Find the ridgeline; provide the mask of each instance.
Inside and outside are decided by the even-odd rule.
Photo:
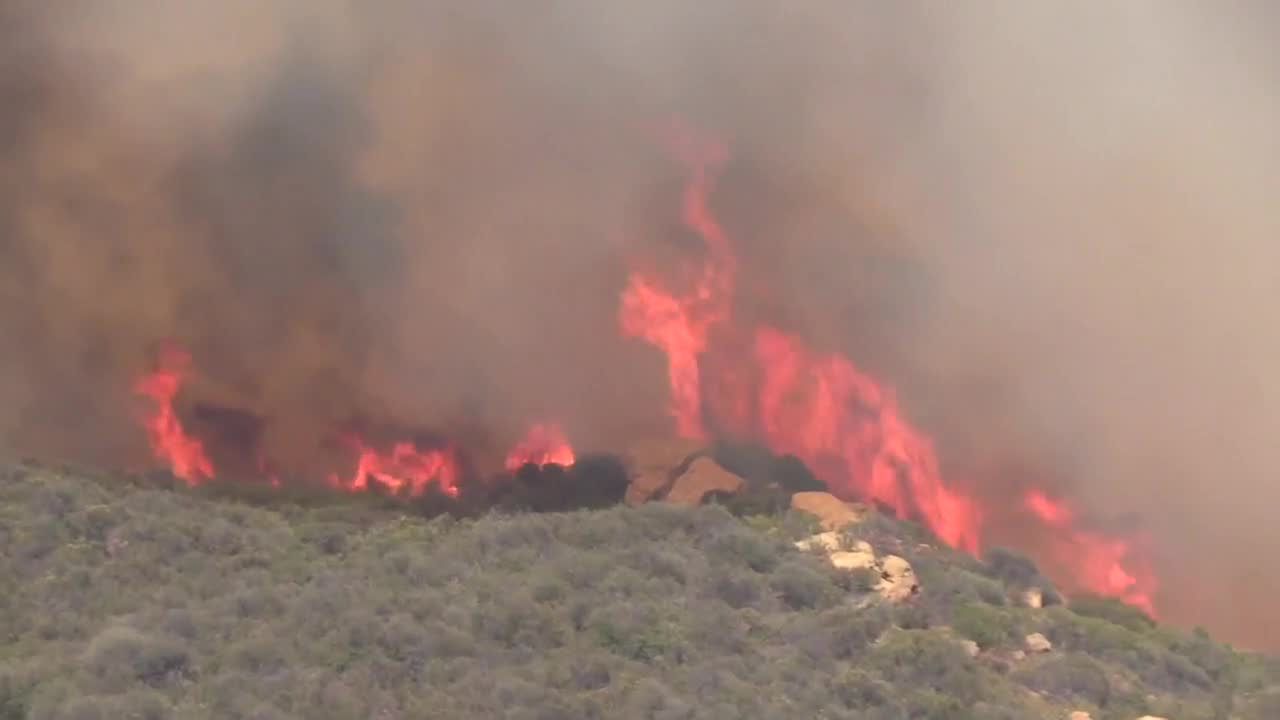
[[[488,512],[475,517],[425,516],[391,498],[329,494],[256,494],[215,487],[189,490],[150,480],[26,464],[0,468],[0,720],[233,719],[271,720],[432,718],[599,719],[1062,720],[1079,711],[1097,720],[1157,716],[1175,720],[1280,719],[1280,662],[1219,645],[1204,633],[1169,629],[1116,602],[1084,598],[1064,605],[1028,560],[1002,551],[981,562],[942,547],[918,527],[874,514],[845,530],[842,542],[907,559],[920,589],[904,602],[882,598],[873,573],[838,569],[823,553],[795,547],[817,531],[811,516],[791,510],[758,515],[717,505],[688,508],[664,503],[562,512]],[[1045,608],[1028,607],[1015,599],[1031,584],[1044,588]]]

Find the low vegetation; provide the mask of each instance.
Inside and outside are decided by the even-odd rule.
[[[662,719],[815,718],[865,720],[1062,718],[1072,708],[1123,720],[1149,713],[1184,720],[1280,718],[1280,669],[1272,660],[1231,651],[1203,634],[1171,631],[1116,603],[1093,599],[1033,611],[1009,600],[1027,582],[1044,583],[1032,564],[1008,552],[982,563],[941,549],[915,528],[878,516],[851,532],[913,563],[924,591],[904,606],[882,603],[867,578],[835,570],[818,555],[797,551],[792,542],[813,530],[806,517],[783,513],[739,517],[718,505],[687,510],[666,506],[426,518],[386,499],[220,496],[68,471],[18,466],[0,472],[0,720],[415,718],[645,718]],[[1047,654],[1022,654],[1023,637],[1039,631],[1055,645]]]

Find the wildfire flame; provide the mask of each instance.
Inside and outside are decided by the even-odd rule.
[[[737,266],[730,239],[709,206],[716,173],[729,157],[721,144],[702,142],[689,132],[676,132],[673,145],[690,174],[682,196],[681,218],[705,245],[701,258],[684,269],[685,283],[672,283],[654,271],[633,271],[622,294],[618,320],[623,335],[644,341],[665,353],[669,386],[669,408],[678,436],[694,439],[729,436],[758,441],[777,453],[798,456],[836,494],[847,499],[871,500],[891,508],[901,517],[920,520],[949,545],[977,555],[988,515],[1021,511],[1037,523],[1044,550],[1058,565],[1070,569],[1076,586],[1121,599],[1154,615],[1155,576],[1132,542],[1083,528],[1070,506],[1034,489],[1016,507],[983,506],[964,488],[944,482],[931,439],[908,422],[892,389],[877,382],[840,354],[813,350],[798,336],[764,325],[743,328],[734,322],[733,305]],[[397,494],[420,495],[433,487],[450,496],[459,496],[460,465],[453,446],[423,447],[409,440],[378,447],[357,436],[345,437],[355,456],[355,469],[348,479],[331,473],[329,484],[348,492],[363,492],[377,485]],[[154,402],[154,411],[144,422],[155,457],[192,486],[216,477],[202,442],[186,433],[173,405],[191,365],[190,355],[170,346],[160,356],[156,369],[138,380],[134,391]],[[576,456],[558,424],[536,423],[506,456],[505,467],[512,472],[526,465],[573,464]],[[275,488],[281,484],[275,467],[260,457],[258,468]]]
[[[457,482],[459,474],[456,459],[451,448],[422,449],[410,442],[396,442],[389,452],[381,452],[357,436],[351,436],[348,441],[358,452],[357,468],[350,480],[342,480],[336,475],[331,476],[330,482],[335,486],[351,492],[367,491],[372,483],[377,483],[396,495],[403,492],[413,496],[421,496],[433,482],[446,495],[457,497],[459,493]]]
[[[1101,595],[1116,597],[1155,616],[1153,594],[1156,587],[1155,577],[1142,559],[1136,556],[1131,542],[1077,528],[1075,513],[1062,501],[1052,499],[1042,491],[1034,490],[1025,493],[1024,506],[1047,527],[1055,532],[1050,544],[1050,550],[1056,562],[1067,564],[1073,569],[1073,581],[1082,588]]]
[[[136,393],[153,401],[155,405],[154,410],[144,422],[154,456],[168,465],[173,475],[193,486],[215,477],[214,466],[207,456],[202,442],[186,433],[174,407],[174,401],[191,366],[190,354],[177,346],[167,346],[161,351],[154,371],[138,379],[134,388]]]
[[[697,231],[706,243],[707,259],[698,269],[696,282],[685,294],[675,294],[660,278],[640,272],[633,273],[623,294],[620,312],[620,325],[624,335],[643,339],[663,350],[666,355],[671,394],[671,414],[675,419],[679,436],[704,440],[706,434],[702,417],[702,402],[698,356],[707,349],[708,331],[729,318],[736,262],[727,236],[706,203],[715,181],[713,172],[726,158],[727,154],[721,146],[712,144],[707,151],[699,153],[693,137],[678,131],[673,138],[678,153],[690,160],[692,177],[683,195],[683,219],[687,226]]]
[[[814,354],[796,337],[765,327],[756,330],[755,358],[761,373],[758,410],[763,438],[776,452],[793,454],[812,466],[835,494],[877,501],[894,509],[903,517],[917,515],[947,544],[975,553],[979,551],[980,514],[974,501],[943,483],[931,442],[904,420],[892,391],[881,386],[842,356]]]
[[[364,492],[376,485],[394,494],[423,495],[431,485],[448,496],[458,497],[461,472],[453,447],[422,447],[411,441],[395,442],[387,449],[381,449],[357,434],[345,434],[343,443],[354,451],[355,467],[349,477],[336,472],[328,474],[329,486],[348,492]],[[155,370],[141,376],[135,383],[135,392],[151,400],[155,405],[143,422],[149,438],[154,457],[164,463],[173,475],[194,486],[215,478],[215,470],[202,442],[185,431],[174,404],[192,367],[192,358],[186,350],[175,345],[167,345],[158,356]],[[553,423],[540,423],[532,426],[529,432],[507,455],[506,466],[514,470],[527,463],[572,465],[575,460],[574,451],[558,425]],[[281,488],[280,472],[268,458],[259,456],[255,461],[258,472],[272,488]]]
[[[717,367],[720,379],[707,402],[702,385],[701,358],[708,352],[711,329],[730,325],[736,264],[729,239],[709,206],[715,171],[727,158],[722,146],[712,144],[700,153],[688,134],[681,134],[677,149],[692,173],[683,196],[683,221],[705,241],[706,254],[692,287],[684,292],[673,291],[662,280],[642,272],[633,273],[623,294],[619,319],[623,334],[645,340],[663,351],[667,358],[672,413],[679,436],[697,439],[706,438],[705,405],[718,412],[717,426],[762,440],[777,452],[793,454],[806,462],[837,494],[879,500],[904,515],[918,513],[943,540],[973,552],[978,551],[979,515],[976,504],[942,483],[930,442],[902,418],[893,394],[862,373],[843,356],[814,354],[798,338],[765,326],[754,331],[754,368]]]
[[[558,424],[534,424],[522,440],[517,443],[508,454],[504,465],[507,470],[513,472],[528,464],[543,466],[550,464],[558,464],[566,467],[575,464],[575,453]]]
[[[633,272],[622,297],[619,321],[622,333],[657,347],[666,355],[671,397],[670,411],[679,436],[705,439],[709,423],[720,431],[760,441],[775,452],[796,455],[835,493],[847,499],[872,500],[892,508],[901,517],[919,519],[946,543],[974,554],[980,552],[984,510],[972,495],[943,481],[932,441],[907,421],[892,390],[872,379],[841,354],[814,352],[799,337],[765,325],[744,331],[732,324],[735,261],[728,237],[709,206],[714,170],[727,160],[722,147],[714,145],[699,153],[685,134],[678,153],[691,173],[683,198],[683,222],[704,240],[705,252],[691,288],[677,291],[659,278],[642,271]],[[1120,598],[1153,614],[1154,579],[1128,542],[1075,527],[1076,519],[1066,506],[1036,491],[1027,496],[1025,510],[1041,523],[1057,561],[1072,569],[1078,584],[1094,592]],[[704,388],[703,362],[715,364]]]

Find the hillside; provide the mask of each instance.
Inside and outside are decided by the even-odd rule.
[[[915,526],[872,515],[847,533],[909,560],[920,582],[919,596],[898,604],[881,600],[865,573],[836,570],[820,553],[799,551],[793,543],[814,533],[811,517],[798,513],[738,518],[722,507],[678,508],[664,503],[576,512],[424,518],[379,497],[278,497],[271,502],[161,487],[154,482],[32,466],[9,466],[0,480],[0,720],[390,718],[770,718],[1008,720],[1067,717],[1073,710],[1123,720],[1148,714],[1181,720],[1280,718],[1280,664],[1216,644],[1204,634],[1173,631],[1113,602],[1087,600],[1035,610],[1009,601],[1028,582],[1044,583],[1027,561],[1004,552],[985,564],[938,547]],[[1026,635],[1039,632],[1053,644],[1046,652],[1026,652]]]

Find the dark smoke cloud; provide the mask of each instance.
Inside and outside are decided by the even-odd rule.
[[[916,420],[937,435],[949,474],[996,498],[1011,484],[1056,486],[1101,517],[1137,515],[1160,549],[1169,615],[1254,642],[1280,643],[1269,609],[1280,574],[1248,560],[1280,545],[1273,507],[1280,337],[1265,314],[1276,305],[1278,214],[1276,11],[1271,3],[1008,4],[978,12],[930,3],[497,3],[295,1],[191,3],[87,1],[5,3],[0,14],[0,329],[0,449],[126,463],[143,457],[128,386],[161,338],[189,344],[202,370],[199,395],[264,414],[272,450],[304,462],[321,434],[353,415],[468,434],[472,444],[499,452],[531,419],[560,418],[579,445],[607,448],[662,427],[662,359],[617,337],[613,315],[631,252],[681,253],[674,212],[681,176],[653,139],[671,113],[723,135],[735,154],[715,201],[743,252],[742,313],[785,324],[899,385]]]

